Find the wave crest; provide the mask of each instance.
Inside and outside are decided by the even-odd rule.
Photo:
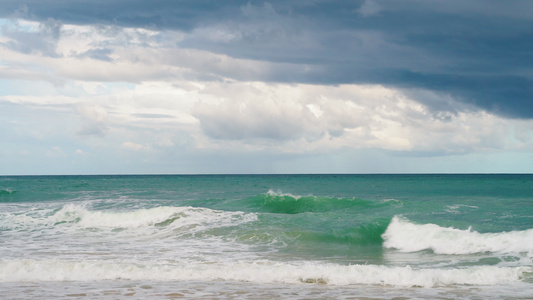
[[[251,213],[219,211],[206,208],[180,207],[163,206],[144,209],[139,209],[128,211],[106,211],[90,210],[80,204],[67,204],[50,215],[5,214],[1,219],[0,226],[7,229],[13,229],[50,228],[58,226],[66,226],[79,229],[87,228],[103,230],[130,229],[140,229],[147,228],[152,230],[158,228],[167,228],[171,229],[184,228],[199,230],[208,228],[233,226],[257,220],[256,214]]]
[[[425,250],[431,250],[437,254],[470,254],[487,252],[500,253],[519,253],[526,252],[531,255],[533,252],[533,229],[521,231],[517,231],[494,233],[479,233],[470,229],[462,230],[451,227],[447,228],[432,224],[425,224],[419,225],[402,218],[395,216],[382,236],[384,240],[383,247],[396,249],[402,252],[415,252]]]
[[[295,195],[288,193],[275,192],[270,189],[268,192],[248,199],[251,205],[266,212],[285,214],[295,214],[309,212],[325,212],[347,210],[361,211],[370,208],[380,207],[394,205],[399,205],[394,201],[385,201],[379,202],[366,200],[355,198],[341,198],[317,196],[310,195],[306,196]]]
[[[4,201],[8,201],[11,197],[16,195],[18,192],[19,191],[8,189],[1,189],[0,192],[0,202]]]

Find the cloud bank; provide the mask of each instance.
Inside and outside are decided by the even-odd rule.
[[[4,169],[16,172],[15,160],[28,166],[46,156],[48,162],[70,159],[70,165],[63,163],[65,172],[81,167],[88,172],[117,172],[93,166],[96,161],[114,161],[113,167],[124,172],[286,172],[290,167],[299,172],[372,171],[371,167],[331,167],[325,161],[363,161],[359,157],[383,158],[402,167],[378,168],[374,171],[395,171],[410,165],[413,171],[422,170],[428,159],[441,160],[440,166],[477,156],[514,157],[531,160],[533,134],[532,29],[531,3],[527,1],[450,1],[443,3],[413,0],[407,1],[231,1],[160,1],[150,4],[145,1],[25,1],[6,0],[0,8],[0,127],[4,137],[2,157]],[[481,166],[478,160],[468,166]],[[136,171],[135,162],[144,166]]]

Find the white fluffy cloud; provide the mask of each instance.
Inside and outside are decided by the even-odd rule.
[[[513,137],[515,131],[524,132],[524,129],[515,129],[517,124],[482,111],[448,113],[445,118],[441,115],[436,115],[425,106],[409,98],[401,91],[379,86],[342,85],[340,86],[267,84],[254,82],[250,83],[216,84],[211,91],[217,93],[209,95],[214,101],[200,101],[193,107],[193,115],[199,119],[201,128],[206,135],[217,140],[237,140],[243,143],[256,143],[258,139],[263,141],[263,145],[275,147],[281,143],[292,144],[303,152],[313,149],[322,150],[345,148],[380,148],[389,150],[431,152],[444,154],[461,153],[487,149],[510,149],[523,147],[526,142],[517,142]],[[204,92],[210,92],[207,88]]]

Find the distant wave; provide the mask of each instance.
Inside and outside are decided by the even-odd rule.
[[[255,196],[247,199],[251,206],[263,211],[272,213],[289,214],[295,214],[309,212],[325,212],[346,210],[363,211],[369,208],[384,207],[398,205],[400,201],[373,201],[354,198],[340,198],[319,196],[307,195],[309,196],[294,195],[289,193],[275,192],[270,189],[267,193]]]
[[[395,216],[382,236],[384,240],[384,247],[397,249],[402,252],[415,252],[425,250],[431,250],[435,253],[440,254],[470,254],[487,252],[502,253],[516,253],[527,252],[529,256],[533,255],[533,229],[521,231],[517,231],[494,233],[479,233],[470,229],[464,230],[453,228],[447,228],[432,224],[415,224],[401,217]]]
[[[313,262],[294,264],[264,260],[258,260],[251,262],[221,263],[183,263],[175,264],[158,261],[125,261],[85,260],[81,261],[53,259],[45,260],[20,259],[16,260],[0,260],[0,282],[68,281],[128,280],[171,281],[175,280],[232,281],[266,283],[311,284],[350,285],[354,284],[377,285],[386,285],[404,287],[429,287],[453,285],[496,285],[519,281],[532,270],[528,267],[501,268],[492,266],[482,266],[459,269],[414,269],[408,266],[400,267],[390,267],[378,265],[342,265]]]
[[[9,189],[1,189],[0,192],[0,197],[7,196],[11,196],[17,193],[18,193],[18,191]]]

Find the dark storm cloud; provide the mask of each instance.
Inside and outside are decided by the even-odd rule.
[[[132,0],[100,1],[31,1],[6,0],[0,8],[0,15],[4,17],[15,16],[42,21],[53,19],[64,23],[87,24],[105,24],[185,31],[189,33],[178,46],[205,50],[228,55],[233,57],[292,64],[296,67],[288,71],[272,72],[267,76],[248,80],[261,80],[331,84],[350,83],[384,84],[407,89],[425,89],[451,96],[460,101],[508,117],[533,118],[533,2],[525,0],[497,1],[423,1],[419,0],[391,1],[368,0],[362,1],[139,1]],[[105,59],[107,53],[91,53]],[[425,99],[421,97],[418,101],[425,103]]]
[[[4,0],[0,6],[0,17],[18,17],[40,21],[50,18],[58,19],[70,24],[99,24],[138,27],[147,27],[163,29],[174,29],[189,30],[209,19],[217,19],[227,17],[222,14],[228,5],[221,1],[192,1],[158,0],[154,1],[138,0],[79,0],[75,1],[53,0]],[[240,2],[234,5],[241,5]]]
[[[28,54],[38,52],[45,56],[49,56],[53,57],[57,56],[55,51],[57,42],[60,35],[61,24],[53,19],[49,19],[43,22],[42,22],[37,32],[28,32],[16,27],[15,28],[11,28],[5,25],[1,27],[0,31],[3,36],[9,37],[12,40],[6,44],[0,43],[1,45],[19,52]]]

